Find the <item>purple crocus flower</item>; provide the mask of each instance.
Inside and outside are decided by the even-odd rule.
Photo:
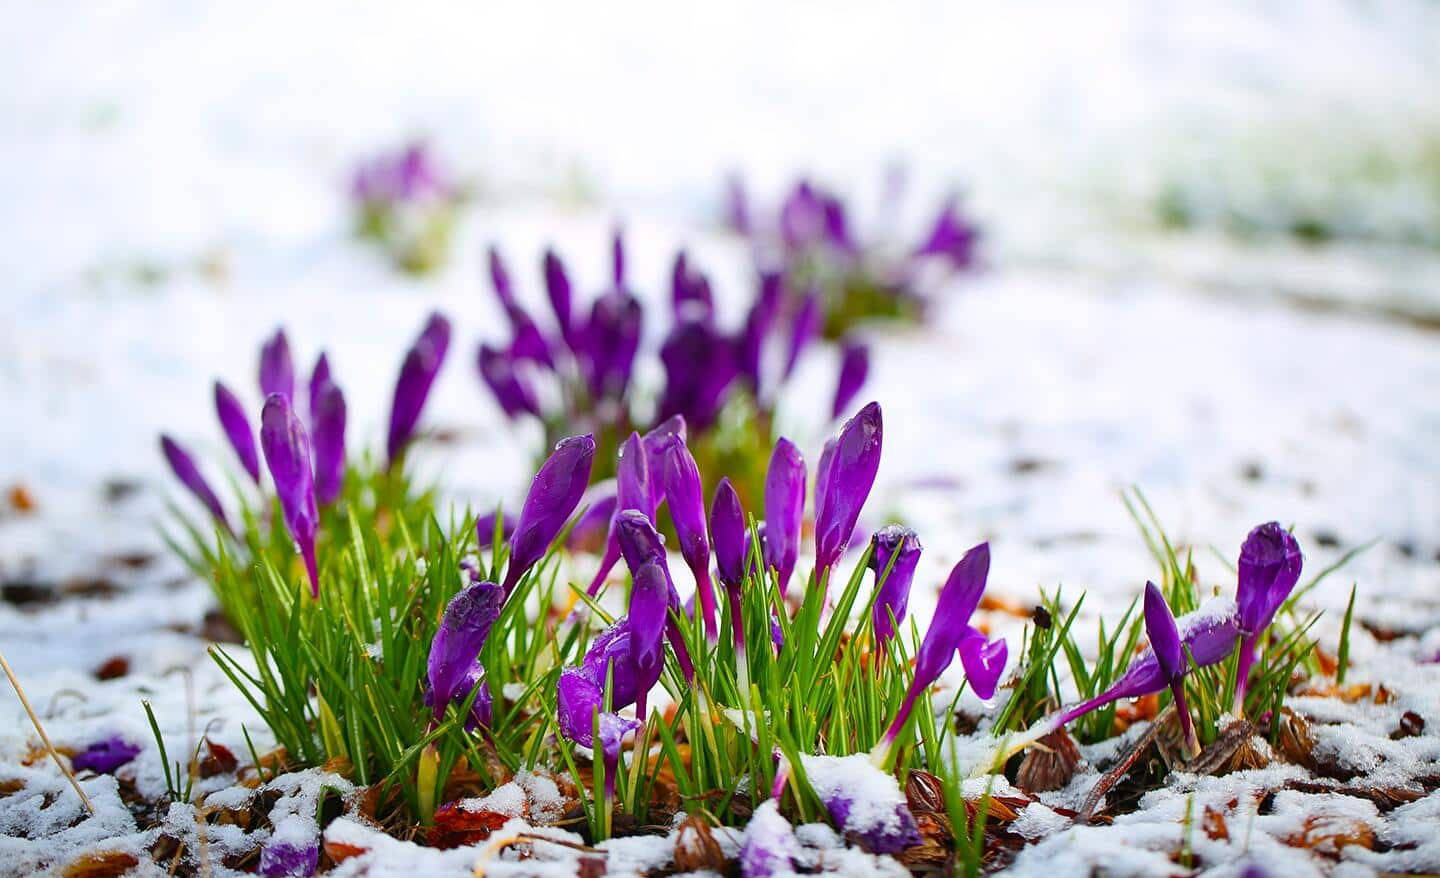
[[[287,529],[296,543],[304,562],[314,597],[318,598],[319,586],[315,544],[318,519],[310,437],[292,408],[289,397],[273,392],[266,400],[262,413],[260,432],[261,446],[274,483]]]
[[[745,831],[745,837],[739,856],[742,878],[769,878],[794,874],[795,863],[802,852],[791,825],[780,813],[775,799],[767,799],[754,811]]]
[[[728,477],[723,477],[717,485],[711,504],[709,523],[719,577],[726,587],[738,589],[744,577],[746,560],[749,548],[744,515],[738,495]]]
[[[432,642],[427,663],[427,677],[429,685],[429,701],[434,712],[435,721],[440,722],[449,704],[462,702],[474,687],[476,662],[494,623],[498,618],[505,599],[505,590],[492,582],[475,582],[466,586],[452,598],[446,607]]]
[[[1007,657],[1007,648],[1003,639],[986,644],[984,635],[968,623],[978,605],[987,582],[990,559],[988,542],[969,550],[955,566],[941,591],[932,620],[915,659],[914,678],[897,715],[876,749],[876,754],[886,753],[905,725],[917,697],[947,669],[958,652],[965,668],[967,681],[979,697],[989,699],[993,694]]]
[[[974,265],[974,251],[979,236],[978,229],[960,216],[956,200],[952,198],[944,205],[924,243],[916,251],[916,256],[938,256],[948,261],[953,269],[962,270]]]
[[[803,756],[803,763],[812,788],[825,806],[831,819],[840,831],[875,853],[894,854],[921,842],[918,826],[908,807],[905,796],[892,776],[875,766],[862,753],[845,757],[821,756]],[[860,790],[864,791],[864,803],[856,801]]]
[[[548,298],[563,340],[572,352],[577,355],[582,354],[585,349],[584,339],[574,322],[572,314],[572,287],[563,263],[554,251],[547,248],[543,261],[543,270]]]
[[[622,289],[616,289],[596,299],[592,306],[589,323],[585,335],[589,366],[588,379],[592,395],[598,399],[618,399],[623,397],[629,382],[643,327],[643,308],[635,297]]]
[[[72,757],[71,764],[75,771],[91,771],[97,774],[113,774],[119,767],[132,761],[140,752],[141,748],[128,742],[116,734],[94,742]]]
[[[895,633],[895,626],[905,618],[910,590],[922,550],[917,534],[912,530],[899,525],[890,525],[875,533],[872,538],[873,553],[870,565],[876,576],[878,593],[872,609],[872,619],[876,641],[882,651]]]
[[[843,555],[878,473],[883,443],[883,413],[878,403],[871,401],[843,425],[837,438],[827,443],[822,453],[816,477],[816,581],[824,580],[826,573]]]
[[[483,343],[478,348],[478,368],[482,379],[487,385],[506,416],[513,420],[524,414],[541,417],[540,408],[533,392],[528,383],[517,370],[515,360],[509,352],[497,349]]]
[[[698,430],[704,431],[715,421],[726,398],[726,392],[739,373],[734,343],[704,321],[692,320],[678,323],[662,344],[659,355],[666,372],[666,383],[658,408],[662,415],[682,414]]]
[[[229,442],[246,471],[258,486],[260,479],[259,462],[254,433],[240,401],[225,385],[218,381],[214,385],[214,394],[217,416]]]
[[[509,273],[496,247],[490,246],[488,253],[488,262],[493,287],[512,327],[513,337],[509,353],[516,359],[537,362],[553,369],[555,364],[548,342],[526,310],[521,306],[515,296]]]
[[[1152,651],[1159,669],[1172,693],[1186,743],[1191,753],[1199,753],[1199,748],[1184,692],[1184,677],[1187,669],[1185,652],[1175,619],[1159,588],[1152,582],[1146,582],[1143,608],[1145,627]]]
[[[802,527],[806,482],[806,473],[803,458],[797,447],[783,436],[776,443],[768,466],[765,489],[765,503],[767,530],[766,565],[778,571],[780,592],[785,594],[797,560]]]
[[[670,511],[679,541],[680,551],[695,578],[697,592],[704,620],[706,635],[713,642],[717,634],[715,599],[710,574],[710,545],[706,530],[706,515],[701,478],[696,462],[683,441],[672,441],[661,457],[663,482]]]
[[[259,385],[263,395],[268,396],[277,392],[289,399],[293,398],[295,381],[293,364],[289,344],[283,328],[277,328],[273,335],[262,345],[259,369]]]
[[[783,376],[786,380],[791,376],[803,353],[819,334],[822,326],[823,316],[820,292],[812,290],[805,297],[795,315],[791,328],[790,344]]]
[[[780,232],[784,244],[788,250],[800,250],[818,241],[824,233],[823,207],[812,185],[808,181],[800,180],[782,205],[780,215]]]
[[[341,495],[346,467],[345,433],[347,416],[346,400],[338,385],[328,378],[328,373],[318,389],[311,385],[312,403],[311,418],[314,433],[315,471],[315,492],[318,503],[323,506],[333,503]]]
[[[258,874],[267,878],[310,878],[318,868],[319,856],[319,844],[318,835],[309,841],[289,838],[279,838],[278,833],[262,846],[258,870]]]
[[[679,612],[680,601],[669,572],[663,540],[646,514],[639,509],[627,509],[618,513],[616,521],[617,540],[633,578],[650,568],[654,568],[654,572],[645,574],[663,576],[669,609]],[[693,680],[693,668],[682,633],[673,617],[664,616],[665,630],[686,681]],[[632,614],[635,609],[632,590]]]
[[[496,247],[492,245],[488,249],[487,257],[488,265],[493,287],[503,307],[507,310],[517,304],[513,291],[508,272]]]
[[[230,526],[218,497],[201,474],[192,456],[177,442],[167,435],[160,436],[162,451],[176,477],[208,510],[217,522],[233,535],[234,531]]]
[[[861,342],[848,342],[842,349],[835,396],[832,407],[832,418],[839,418],[848,408],[865,383],[869,369],[869,347]]]
[[[784,284],[783,277],[777,273],[768,273],[761,276],[759,291],[747,315],[737,346],[737,357],[740,374],[745,378],[757,400],[761,397],[763,379],[765,342],[773,327],[779,311]]]
[[[1258,642],[1297,583],[1303,566],[1303,555],[1295,538],[1275,521],[1253,528],[1242,546],[1238,564],[1237,599],[1240,629],[1242,634],[1234,704],[1237,711],[1242,707]]]
[[[640,510],[648,519],[655,513],[657,492],[651,488],[651,478],[645,443],[637,433],[632,432],[631,437],[621,446],[617,471],[617,501],[607,537],[606,548],[595,576],[587,591],[592,596],[596,595],[608,574],[621,557],[621,547],[618,540],[617,525],[623,512],[630,509]]]
[[[725,197],[726,209],[725,213],[726,223],[731,230],[741,235],[749,235],[753,228],[750,212],[749,201],[743,179],[737,173],[727,177]]]
[[[491,547],[494,543],[496,522],[501,524],[501,538],[506,541],[511,538],[515,530],[514,518],[505,517],[499,509],[479,515],[476,520],[477,548],[483,550]]]
[[[595,451],[595,442],[592,434],[562,439],[535,476],[523,506],[510,545],[511,551],[503,592],[508,596],[522,577],[542,558],[577,507],[589,482]]]
[[[708,279],[700,272],[692,270],[686,252],[682,249],[677,253],[672,271],[671,289],[673,314],[678,322],[696,321],[708,326],[714,322],[714,304],[713,295]]]
[[[387,440],[387,453],[392,468],[413,436],[425,403],[448,350],[451,332],[450,322],[442,315],[436,312],[431,314],[425,326],[407,353],[398,375],[393,398]]]
[[[309,382],[308,411],[311,417],[311,428],[314,429],[314,417],[319,405],[318,395],[320,391],[326,383],[333,381],[327,353],[321,352],[312,370]]]

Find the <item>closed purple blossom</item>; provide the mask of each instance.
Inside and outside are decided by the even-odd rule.
[[[497,349],[483,343],[479,346],[477,362],[480,375],[506,416],[512,420],[524,415],[540,417],[540,408],[533,392],[525,378],[517,371],[515,360],[509,352]]]
[[[1199,751],[1192,720],[1186,703],[1183,681],[1187,669],[1185,652],[1175,618],[1159,589],[1153,582],[1146,582],[1143,609],[1145,628],[1160,673],[1171,690],[1184,738],[1192,753]]]
[[[803,353],[818,336],[822,327],[823,315],[820,292],[812,290],[803,300],[795,315],[791,328],[790,344],[783,376],[786,380],[791,376]]]
[[[231,445],[245,470],[258,486],[260,480],[259,459],[253,431],[240,401],[226,386],[217,381],[214,387],[214,396],[218,419]]]
[[[587,592],[592,596],[597,595],[600,587],[621,556],[617,527],[622,513],[631,509],[638,510],[647,518],[653,517],[656,506],[657,490],[652,490],[651,470],[645,444],[637,433],[632,432],[631,437],[621,446],[617,468],[617,500],[607,536],[605,553]],[[663,495],[663,488],[659,488],[658,495]]]
[[[318,503],[323,506],[333,503],[342,492],[346,468],[345,453],[345,435],[347,415],[346,401],[340,387],[327,377],[317,392],[312,388],[313,408],[311,414],[314,436],[315,470],[315,492]]]
[[[824,212],[820,199],[810,182],[801,180],[782,204],[780,216],[780,229],[783,242],[789,250],[800,250],[815,243],[824,235]]]
[[[1295,538],[1275,521],[1253,528],[1242,546],[1238,564],[1237,604],[1242,637],[1234,703],[1237,709],[1242,706],[1259,640],[1298,582],[1303,565],[1303,556]]]
[[[737,346],[737,363],[740,373],[746,380],[757,399],[761,396],[763,380],[765,344],[775,323],[780,306],[784,281],[780,274],[768,273],[761,276],[759,291],[747,315]]]
[[[678,322],[696,321],[709,326],[714,319],[714,304],[713,295],[708,279],[701,273],[691,268],[685,250],[677,252],[672,271],[671,287],[672,307],[675,318]]]
[[[660,358],[666,373],[666,381],[658,408],[661,415],[681,414],[698,430],[703,431],[715,422],[727,397],[727,392],[739,373],[735,344],[705,321],[689,320],[677,324],[663,342],[660,351]]]
[[[261,446],[276,489],[286,527],[297,545],[304,562],[314,596],[318,598],[319,588],[315,543],[318,521],[310,436],[295,413],[288,397],[275,393],[267,397],[262,413],[260,430]]]
[[[742,878],[772,878],[794,874],[795,863],[802,853],[791,824],[780,814],[775,799],[767,799],[755,810],[745,831],[745,836],[739,856]]]
[[[616,526],[617,541],[633,578],[643,573],[648,576],[658,575],[663,579],[669,609],[678,611],[680,606],[679,598],[669,571],[663,539],[656,530],[650,518],[639,509],[627,509],[617,513]],[[676,654],[678,662],[687,681],[693,679],[693,668],[682,634],[675,621],[666,614],[664,620],[666,633]]]
[[[265,843],[261,850],[257,873],[265,878],[307,878],[315,874],[319,860],[319,842],[318,834],[312,841],[304,841],[273,837]]]
[[[898,525],[891,525],[875,533],[872,539],[873,554],[870,562],[877,579],[878,592],[872,610],[872,620],[877,644],[883,649],[895,633],[895,626],[905,619],[913,579],[922,551],[922,547],[914,530]]]
[[[562,439],[536,474],[526,498],[510,542],[511,552],[504,587],[505,595],[509,594],[522,576],[542,558],[576,509],[588,485],[595,452],[595,442],[592,434]]]
[[[816,475],[816,580],[824,579],[825,574],[843,555],[878,473],[883,443],[883,416],[879,403],[871,401],[843,425],[837,438],[826,445]]]
[[[749,544],[743,510],[738,495],[727,476],[718,483],[711,502],[709,523],[717,570],[722,583],[729,589],[738,589],[744,577]]]
[[[92,743],[71,758],[71,766],[76,771],[90,771],[100,774],[111,774],[123,765],[133,760],[140,753],[141,747],[130,743],[118,736],[111,736]]]
[[[806,483],[806,473],[803,459],[797,447],[783,436],[775,445],[767,471],[765,490],[765,505],[767,529],[766,564],[778,572],[780,592],[784,595],[797,561],[802,526]]]
[[[599,399],[619,399],[623,396],[628,386],[643,327],[643,308],[635,297],[622,289],[617,289],[599,297],[593,302],[588,326],[585,333],[585,341],[589,355],[588,379],[592,395]]]
[[[259,385],[263,395],[267,396],[278,393],[289,399],[293,398],[295,380],[293,363],[288,340],[283,329],[277,329],[273,335],[262,345],[259,369]]]
[[[716,604],[709,571],[710,551],[701,477],[696,463],[684,441],[672,441],[662,455],[663,482],[671,516],[679,542],[679,549],[694,577],[705,625],[706,634],[713,641],[716,635]]]
[[[955,200],[951,199],[943,207],[926,239],[916,251],[916,256],[935,256],[944,258],[955,270],[963,270],[974,265],[974,251],[979,236],[976,227],[961,217]]]
[[[863,387],[867,378],[869,369],[869,347],[860,342],[849,342],[842,348],[836,391],[832,406],[832,418],[838,418],[848,410],[855,397]]]
[[[652,515],[665,501],[665,486],[663,478],[663,453],[674,442],[686,443],[688,433],[688,424],[686,418],[679,413],[668,417],[641,437],[645,453],[647,483],[650,495],[650,510]]]
[[[505,593],[501,586],[488,582],[476,582],[468,585],[454,596],[447,605],[432,642],[427,662],[427,675],[430,699],[436,721],[441,720],[448,705],[465,700],[474,685],[473,675],[475,664],[504,603]]]
[[[162,451],[176,477],[207,509],[218,523],[233,534],[219,499],[201,474],[192,456],[172,438],[166,435],[161,435]]]
[[[321,389],[333,380],[327,354],[323,351],[318,357],[311,373],[308,388],[308,410],[310,414],[312,431],[314,427],[314,417],[319,405],[318,397]]]
[[[390,463],[393,466],[413,436],[434,381],[444,361],[449,345],[451,330],[450,321],[436,311],[431,314],[425,326],[407,353],[398,374],[392,404],[387,441],[387,452]]]
[[[584,340],[573,319],[573,308],[572,287],[563,263],[554,251],[547,248],[543,261],[543,270],[547,295],[563,340],[574,354],[579,355],[584,351]]]

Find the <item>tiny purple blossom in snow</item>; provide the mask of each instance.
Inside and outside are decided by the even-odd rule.
[[[387,440],[387,452],[392,468],[415,433],[423,408],[448,350],[451,332],[450,322],[442,315],[437,312],[431,314],[425,326],[405,356],[398,374],[392,403]]]
[[[201,473],[192,456],[170,436],[161,434],[162,451],[176,477],[207,509],[218,523],[233,534],[219,499]]]
[[[287,529],[297,545],[305,565],[313,596],[319,597],[319,585],[316,558],[316,537],[318,522],[311,440],[299,418],[295,414],[289,398],[274,392],[267,399],[262,411],[260,432],[261,446],[274,483]]]
[[[1157,586],[1152,582],[1146,582],[1143,610],[1146,633],[1160,671],[1172,693],[1186,743],[1192,753],[1199,751],[1191,717],[1186,703],[1183,682],[1187,668],[1185,651],[1173,614]]]
[[[259,459],[254,432],[239,399],[223,384],[217,380],[214,387],[214,393],[217,416],[230,443],[245,470],[258,486],[260,480]]]
[[[511,552],[504,588],[507,596],[526,572],[543,557],[577,507],[589,481],[595,450],[594,436],[587,434],[562,440],[538,471],[531,485],[511,539]]]
[[[313,875],[318,867],[319,855],[319,838],[308,844],[298,844],[283,840],[270,840],[263,846],[258,867],[258,874],[267,878],[308,878]]]
[[[784,595],[797,562],[803,517],[806,483],[806,472],[803,458],[799,450],[789,439],[782,437],[775,444],[767,471],[765,489],[766,535],[766,565],[778,572],[780,592]]]
[[[140,752],[141,748],[124,740],[118,736],[112,736],[92,743],[71,758],[72,768],[77,771],[90,771],[100,774],[111,774],[121,766],[133,760]]]
[[[779,812],[775,799],[767,799],[755,810],[745,831],[745,837],[739,856],[741,873],[744,878],[767,878],[794,874],[795,861],[802,854],[791,825]]]

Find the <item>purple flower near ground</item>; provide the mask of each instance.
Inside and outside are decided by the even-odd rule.
[[[666,500],[663,473],[663,453],[675,441],[683,443],[687,442],[688,426],[686,418],[678,413],[667,418],[641,437],[645,455],[646,467],[645,476],[650,496],[650,509],[653,514]]]
[[[797,447],[783,436],[776,443],[768,466],[765,489],[765,505],[767,529],[766,564],[778,572],[780,592],[785,595],[797,561],[803,517],[806,483],[806,473],[803,459]]]
[[[939,678],[959,652],[971,688],[982,698],[992,697],[1007,657],[1007,648],[1003,639],[987,643],[983,634],[968,623],[978,606],[987,581],[990,560],[989,543],[982,543],[967,552],[955,566],[941,591],[931,623],[916,655],[913,681],[894,720],[877,747],[877,751],[888,750],[906,723],[918,696]]]
[[[347,415],[346,401],[338,385],[328,378],[328,373],[317,390],[312,384],[313,407],[310,415],[314,433],[315,471],[315,492],[318,503],[323,506],[333,503],[342,493],[346,468],[345,434]]]
[[[904,802],[895,804],[891,810],[892,816],[883,820],[867,820],[855,828],[847,829],[855,804],[854,798],[840,791],[824,801],[827,811],[835,825],[857,840],[869,851],[880,854],[894,854],[921,843],[922,839],[915,819]]]
[[[90,771],[100,774],[111,774],[121,766],[130,762],[140,753],[141,748],[128,742],[116,734],[94,742],[72,757],[71,764],[75,771]]]
[[[882,650],[895,633],[895,626],[905,619],[910,590],[922,550],[917,534],[912,530],[899,525],[890,525],[875,533],[872,538],[873,553],[870,565],[876,576],[878,592],[871,612],[876,642]]]
[[[1303,565],[1303,555],[1295,538],[1275,521],[1253,528],[1242,546],[1238,564],[1237,599],[1239,622],[1242,637],[1234,703],[1237,710],[1242,706],[1259,640],[1298,582]]]
[[[723,477],[716,487],[710,509],[709,523],[719,577],[727,589],[738,589],[745,575],[745,564],[749,548],[744,515],[739,498],[728,477]]]
[[[588,594],[594,596],[621,556],[621,547],[618,540],[617,526],[623,512],[630,509],[638,510],[648,518],[655,513],[657,492],[652,487],[648,458],[645,444],[637,433],[632,432],[631,437],[621,446],[617,471],[617,501],[607,537],[606,549],[596,573],[588,589]]]
[[[832,417],[837,419],[845,412],[864,385],[869,372],[869,346],[859,342],[847,342],[842,350],[836,391],[832,406]]]
[[[790,823],[781,815],[775,799],[766,799],[753,813],[746,830],[739,857],[741,873],[744,878],[767,878],[793,874],[796,860],[802,853]]]
[[[783,376],[786,380],[792,375],[803,353],[818,336],[822,327],[824,317],[821,298],[819,291],[812,290],[804,299],[795,315],[791,329],[790,345]]]
[[[431,314],[425,326],[408,351],[398,373],[392,404],[387,441],[387,453],[392,468],[412,438],[424,406],[448,350],[451,332],[450,322],[442,315],[436,312]]]
[[[1183,681],[1187,669],[1185,651],[1173,614],[1157,586],[1152,582],[1146,582],[1143,608],[1145,627],[1150,645],[1160,671],[1172,693],[1186,743],[1192,752],[1198,752],[1198,744],[1185,697]]]
[[[837,438],[826,444],[816,474],[816,581],[825,579],[825,574],[843,555],[877,475],[882,452],[883,426],[882,410],[877,402],[870,402],[843,425]]]
[[[447,605],[432,641],[427,663],[430,702],[437,722],[441,720],[448,705],[465,700],[473,688],[476,662],[504,603],[505,590],[492,582],[476,582],[468,585],[454,596]]]
[[[261,446],[276,489],[286,527],[297,545],[305,565],[313,596],[319,598],[319,585],[316,558],[316,535],[318,524],[311,442],[303,425],[295,413],[288,397],[274,392],[267,399],[262,411],[260,432]]]
[[[711,553],[706,524],[706,515],[701,478],[696,462],[683,441],[675,440],[668,445],[661,458],[663,482],[671,516],[679,542],[679,549],[694,577],[707,637],[713,642],[717,634],[715,598],[709,570]]]
[[[277,393],[289,399],[293,398],[295,381],[293,364],[289,344],[283,328],[277,328],[273,335],[262,345],[259,369],[259,385],[263,395],[268,396]]]
[[[508,596],[518,582],[546,553],[577,507],[589,482],[595,451],[595,442],[592,434],[562,439],[536,474],[526,498],[510,542],[511,553],[503,591]]]
[[[298,843],[293,841],[272,839],[266,842],[262,849],[257,873],[266,878],[307,878],[315,874],[319,860],[319,843],[318,838],[308,843]]]
[[[253,431],[240,401],[225,385],[218,381],[214,384],[214,394],[217,416],[230,443],[245,470],[258,486],[260,480],[259,459]]]
[[[162,451],[176,477],[207,509],[216,521],[233,535],[233,531],[230,526],[218,497],[201,474],[192,456],[177,442],[166,434],[160,436]]]

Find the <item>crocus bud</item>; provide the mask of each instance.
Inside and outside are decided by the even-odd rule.
[[[844,424],[833,446],[827,444],[817,472],[816,493],[816,575],[819,580],[843,555],[876,478],[882,452],[883,420],[880,404],[871,402]]]
[[[1186,743],[1192,754],[1200,752],[1185,697],[1183,681],[1186,670],[1186,658],[1180,634],[1173,615],[1158,587],[1152,582],[1146,582],[1143,608],[1144,620],[1147,636],[1161,674],[1172,693]]]
[[[804,299],[795,315],[791,328],[790,344],[783,376],[786,380],[791,376],[803,353],[819,334],[823,320],[822,302],[820,292],[812,290]]]
[[[975,246],[979,236],[977,228],[959,215],[956,200],[952,198],[943,207],[926,239],[916,251],[916,256],[935,256],[943,258],[956,270],[963,270],[973,265]]]
[[[509,594],[523,575],[542,558],[577,507],[589,482],[596,444],[591,434],[561,440],[537,473],[528,492],[510,543],[511,551],[504,587],[505,595]]]
[[[745,831],[745,838],[741,848],[739,859],[743,878],[772,878],[794,874],[795,863],[802,853],[791,825],[780,813],[775,799],[766,799],[753,813]]]
[[[245,470],[258,486],[260,479],[259,462],[254,433],[240,401],[227,387],[217,381],[214,388],[214,393],[217,416],[230,443]]]
[[[553,250],[547,249],[544,256],[543,270],[547,295],[562,338],[573,354],[580,355],[586,351],[583,334],[575,324],[572,311],[573,307],[572,288],[563,263]]]
[[[745,563],[749,548],[743,511],[737,494],[727,476],[718,483],[711,503],[709,523],[719,577],[727,589],[738,589],[744,577]]]
[[[512,420],[526,414],[541,417],[539,405],[528,383],[515,368],[516,364],[511,354],[482,343],[478,350],[478,367],[482,379],[489,388],[505,415]]]
[[[509,273],[505,266],[497,248],[493,245],[488,248],[487,261],[493,287],[502,307],[507,311],[517,304],[509,277]]]
[[[293,363],[287,337],[283,328],[277,328],[275,332],[262,346],[259,370],[259,385],[263,394],[267,397],[271,394],[278,393],[289,399],[293,398],[295,380]]]
[[[760,399],[763,382],[763,371],[765,343],[772,329],[779,309],[784,281],[781,275],[772,273],[762,275],[756,298],[748,313],[737,344],[738,364],[741,375],[745,378],[756,398]]]
[[[832,407],[832,418],[839,418],[848,408],[865,383],[869,368],[869,348],[861,342],[850,342],[845,345],[842,351],[836,391]]]
[[[171,437],[162,434],[161,439],[162,451],[176,477],[207,509],[218,523],[233,534],[219,499],[201,474],[191,455]]]
[[[618,288],[598,298],[594,302],[585,336],[589,357],[588,378],[592,394],[599,399],[618,399],[623,397],[628,384],[643,328],[643,308],[635,297]]]
[[[262,413],[260,432],[261,446],[276,489],[286,527],[297,545],[304,561],[314,597],[318,598],[319,588],[315,549],[315,543],[318,524],[310,437],[292,408],[289,398],[273,392],[266,400]]]
[[[682,415],[676,414],[667,418],[641,437],[645,452],[646,470],[652,512],[660,507],[665,500],[665,486],[663,476],[663,456],[666,449],[674,442],[686,443],[688,427],[686,418]]]
[[[76,771],[91,771],[97,774],[112,774],[120,767],[132,761],[140,753],[141,748],[116,735],[96,741],[71,757],[71,766]]]
[[[1303,566],[1303,557],[1296,539],[1275,521],[1253,528],[1242,546],[1238,566],[1237,604],[1242,637],[1234,703],[1237,712],[1242,706],[1258,642],[1297,583]]]
[[[692,455],[683,441],[672,441],[662,456],[663,480],[671,516],[679,542],[679,549],[694,577],[707,635],[713,640],[716,635],[716,605],[709,571],[710,559],[710,547],[706,529],[705,511],[700,473]]]
[[[442,314],[436,312],[431,314],[424,328],[407,353],[397,378],[392,404],[387,443],[387,452],[392,468],[412,438],[435,378],[443,364],[448,348],[451,331],[450,323]]]
[[[806,483],[806,474],[803,458],[794,444],[782,437],[775,445],[767,472],[765,491],[765,503],[767,530],[766,565],[778,571],[780,590],[784,595],[797,561],[802,524]]]
[[[321,506],[333,503],[341,494],[346,469],[345,452],[345,435],[347,412],[345,399],[338,385],[327,378],[316,393],[312,388],[313,399],[312,422],[314,431],[315,473],[316,500]]]
[[[618,512],[616,520],[617,542],[634,578],[643,574],[649,576],[660,575],[665,582],[668,608],[679,611],[680,601],[668,568],[663,540],[648,517],[641,510],[629,509]],[[687,681],[693,679],[693,667],[680,629],[672,618],[665,616],[666,633],[677,656],[677,660]]]
[[[309,383],[308,409],[311,419],[311,428],[313,432],[315,413],[319,406],[318,394],[325,384],[332,381],[331,371],[327,354],[323,351],[318,357],[312,371]]]
[[[870,563],[876,577],[878,592],[872,611],[873,626],[877,643],[882,649],[895,634],[895,625],[903,621],[907,610],[909,594],[922,549],[915,531],[898,525],[891,525],[875,533],[872,539],[873,554]]]
[[[454,596],[447,605],[432,642],[427,663],[427,675],[435,720],[440,722],[449,704],[464,701],[473,686],[472,671],[504,603],[505,593],[501,586],[488,582],[479,582],[468,585]]]

